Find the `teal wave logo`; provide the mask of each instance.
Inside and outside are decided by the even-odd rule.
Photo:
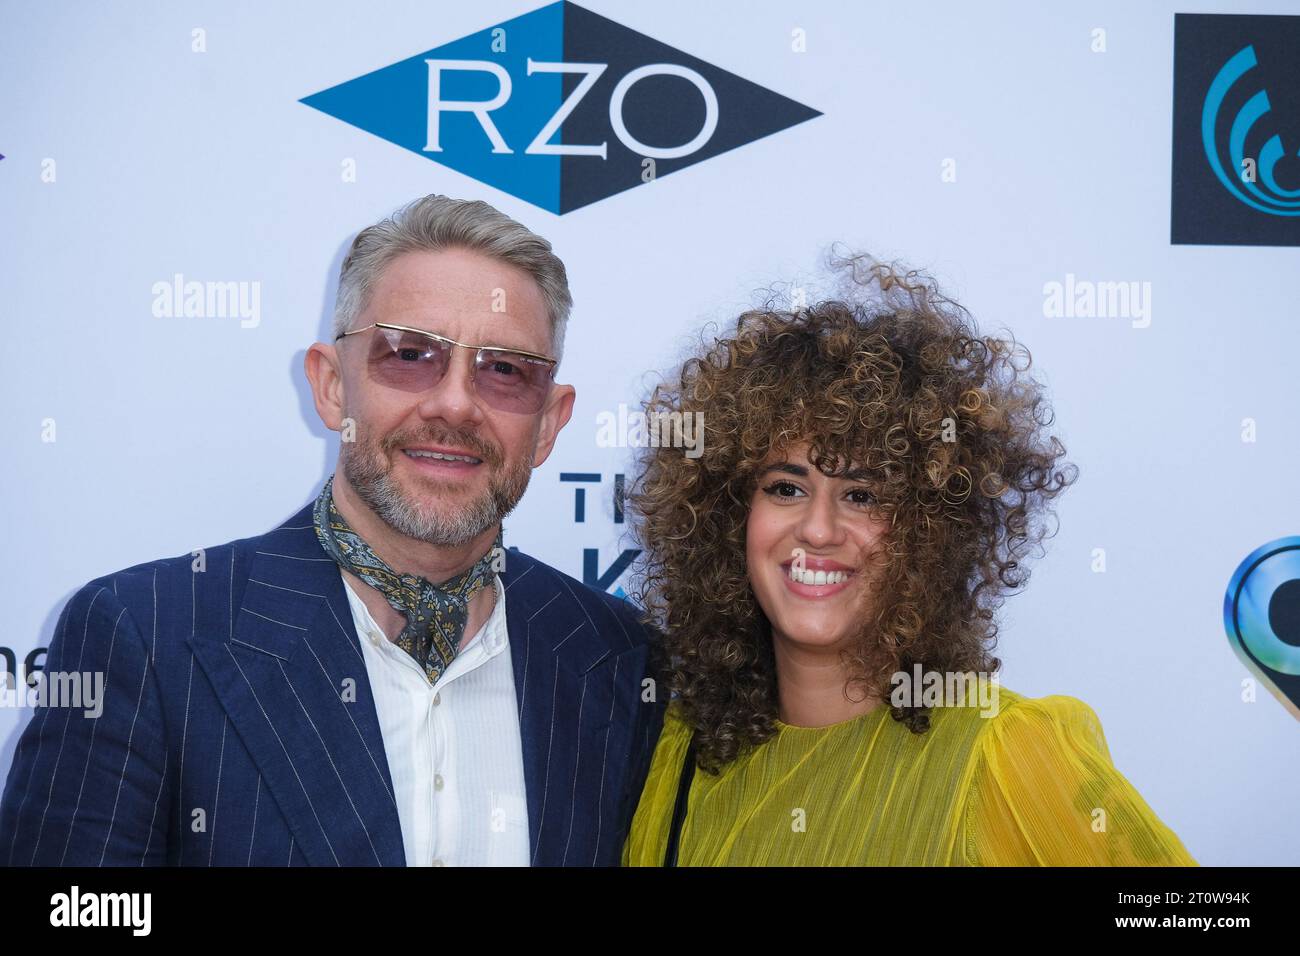
[[[1271,215],[1287,217],[1300,216],[1300,189],[1285,189],[1275,180],[1276,164],[1287,155],[1280,136],[1276,133],[1266,138],[1256,157],[1247,157],[1246,150],[1247,139],[1256,141],[1268,133],[1257,131],[1268,117],[1272,108],[1267,91],[1262,88],[1250,93],[1251,71],[1258,65],[1254,45],[1247,45],[1227,60],[1211,84],[1203,105],[1201,121],[1202,142],[1211,168],[1220,182],[1237,200],[1254,209]],[[1219,137],[1220,117],[1226,99],[1238,85],[1248,97],[1229,124],[1226,150]],[[1229,176],[1223,162],[1225,155],[1234,174]]]

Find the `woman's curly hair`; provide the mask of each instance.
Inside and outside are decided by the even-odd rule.
[[[997,637],[996,609],[1029,578],[1023,560],[1047,535],[1048,503],[1078,477],[1059,439],[1044,432],[1054,419],[1039,384],[1027,375],[1029,353],[1014,341],[980,336],[966,310],[940,292],[930,277],[861,255],[831,256],[831,265],[848,273],[843,293],[807,308],[775,309],[772,300],[738,317],[733,336],[706,343],[643,403],[647,420],[687,413],[702,417],[702,449],[696,458],[667,443],[644,449],[626,498],[642,554],[632,588],[646,615],[665,634],[658,660],[662,679],[696,733],[697,764],[712,773],[775,733],[778,695],[770,625],[750,586],[746,564],[746,525],[759,468],[772,452],[810,441],[809,459],[828,477],[856,467],[868,470],[877,513],[889,521],[877,559],[873,598],[852,650],[844,653],[849,680],[885,702],[897,671],[995,672],[1002,662],[991,654]],[[920,734],[930,727],[927,707],[891,707],[892,716]]]

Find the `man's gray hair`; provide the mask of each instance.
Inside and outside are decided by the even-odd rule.
[[[483,201],[458,200],[433,193],[408,204],[381,221],[362,230],[354,240],[340,270],[338,291],[334,313],[334,337],[349,330],[368,303],[372,288],[390,261],[410,251],[440,251],[453,248],[475,251],[524,270],[535,280],[546,303],[554,358],[562,356],[565,327],[572,307],[565,266],[545,239]]]

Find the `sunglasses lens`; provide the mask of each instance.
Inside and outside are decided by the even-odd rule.
[[[485,402],[500,410],[531,414],[541,409],[548,391],[551,371],[550,363],[508,351],[486,349],[482,351],[474,378],[476,389]]]
[[[368,362],[371,378],[380,385],[407,392],[422,392],[438,386],[449,368],[451,344],[437,341],[422,334],[377,326],[374,330]],[[549,389],[551,370],[550,363],[505,350],[483,349],[474,372],[474,388],[482,400],[493,408],[516,413],[533,414],[541,409]]]
[[[375,328],[369,360],[369,369],[374,380],[384,386],[408,392],[420,392],[436,386],[446,372],[450,346],[415,333],[383,328]]]

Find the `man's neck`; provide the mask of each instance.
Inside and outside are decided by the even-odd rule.
[[[387,565],[398,573],[413,574],[439,584],[462,573],[478,561],[495,542],[498,528],[494,526],[466,545],[454,548],[443,548],[409,538],[395,532],[358,499],[355,493],[340,474],[336,474],[333,489],[335,505],[348,524]],[[406,625],[405,617],[391,606],[383,594],[346,569],[341,569],[347,582],[361,599],[389,640],[394,639]],[[459,650],[464,648],[490,618],[496,601],[495,581],[490,579],[469,601],[466,625]]]
[[[336,473],[333,488],[335,506],[351,528],[360,536],[377,556],[396,572],[422,577],[437,585],[466,571],[485,554],[495,541],[500,526],[492,526],[466,544],[458,546],[440,546],[417,540],[398,533],[374,514],[359,498],[341,474]]]

